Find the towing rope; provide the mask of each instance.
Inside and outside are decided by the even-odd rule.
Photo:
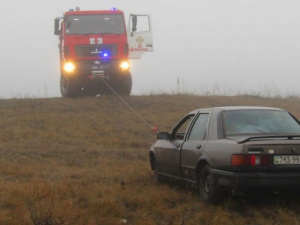
[[[157,134],[157,128],[152,126],[150,123],[149,123],[137,112],[120,96],[102,77],[101,76],[102,81],[113,91],[113,92],[129,109],[138,117],[151,128],[154,134]]]

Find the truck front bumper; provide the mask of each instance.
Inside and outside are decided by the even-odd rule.
[[[124,72],[128,72],[128,70],[125,71],[120,68],[120,65],[121,61],[119,60],[88,60],[86,61],[79,61],[75,62],[76,64],[77,69],[76,73],[81,77],[83,78],[85,77],[89,78],[100,77],[109,79],[110,78],[116,74],[122,73]]]

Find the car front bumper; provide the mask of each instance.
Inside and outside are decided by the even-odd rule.
[[[280,188],[291,188],[300,187],[300,172],[286,172],[278,173],[280,172],[273,173],[251,172],[252,173],[232,172],[224,171],[220,170],[212,169],[212,173],[213,173],[215,178],[218,185],[238,189],[246,189],[258,187],[259,188],[267,187]]]

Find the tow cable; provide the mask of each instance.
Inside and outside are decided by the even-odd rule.
[[[146,123],[148,127],[149,126],[154,134],[157,134],[157,127],[156,127],[153,126],[149,123],[137,112],[120,96],[102,77],[101,78],[101,79],[113,92],[130,110],[145,123]]]

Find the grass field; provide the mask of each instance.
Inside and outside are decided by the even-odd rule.
[[[250,196],[228,198],[226,202],[216,206],[203,203],[195,190],[173,184],[164,183],[160,184],[155,183],[149,165],[148,154],[150,146],[156,139],[149,126],[138,117],[115,96],[103,96],[94,98],[72,99],[22,99],[0,100],[0,224],[33,224],[40,225],[67,224],[108,225],[127,224],[150,225],[237,224],[261,225],[270,224],[300,224],[300,212],[299,195],[292,193],[257,193]],[[250,105],[280,107],[290,111],[300,119],[300,98],[295,97],[283,98],[263,98],[256,96],[234,96],[230,97],[179,95],[151,95],[125,97],[126,102],[150,124],[157,127],[161,131],[169,131],[181,117],[191,110],[204,107],[232,105]]]

